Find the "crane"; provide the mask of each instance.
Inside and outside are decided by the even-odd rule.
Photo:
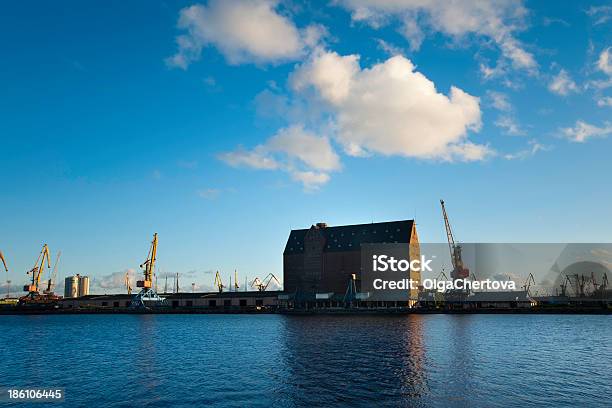
[[[235,269],[234,280],[234,291],[238,291],[239,287],[240,288],[238,283],[237,276],[237,272]]]
[[[144,280],[137,281],[137,287],[146,288],[152,288],[153,273],[156,260],[157,247],[158,241],[157,237],[157,233],[155,233],[148,253],[147,258],[140,266],[140,268],[144,268],[143,272],[144,276]]]
[[[25,285],[23,289],[24,291],[28,292],[28,296],[31,298],[36,297],[39,293],[40,278],[43,271],[46,265],[49,270],[50,266],[50,259],[48,245],[44,244],[42,249],[33,268],[26,273],[32,276],[31,280],[31,284]]]
[[[565,277],[565,278],[561,284],[560,286],[561,290],[561,296],[566,297],[567,295],[567,288],[568,284],[571,284],[571,282],[568,275],[564,275]]]
[[[155,268],[155,263],[157,259],[158,233],[154,233],[152,241],[145,261],[140,266],[143,270],[143,280],[138,280],[136,286],[142,288],[141,291],[133,296],[130,306],[137,308],[148,308],[149,305],[161,306],[165,304],[165,298],[160,297],[153,285],[153,280]]]
[[[8,278],[9,277],[8,272],[9,272],[4,254],[0,250],[0,260],[1,260],[5,270],[7,274],[7,280],[6,279],[7,287],[7,298],[10,297],[10,285],[11,281]]]
[[[61,251],[59,251],[56,257],[56,260],[54,266],[47,282],[47,287],[43,292],[43,293],[51,295],[53,294],[53,290],[56,285],[57,268],[61,255]]]
[[[222,293],[224,288],[225,288],[225,285],[223,285],[221,277],[219,271],[217,271],[215,276],[214,285],[217,286],[219,294],[220,293]]]
[[[0,259],[2,262],[4,266],[4,268],[8,275],[8,269],[7,265],[6,260],[1,250],[0,253]]]
[[[523,286],[523,289],[526,291],[527,295],[530,295],[530,288],[531,284],[536,285],[536,283],[533,274],[530,272]]]
[[[440,200],[445,226],[449,248],[453,269],[451,272],[451,277],[453,280],[460,279],[466,279],[469,275],[469,269],[465,268],[463,263],[462,256],[462,249],[460,245],[455,243],[454,237],[448,217],[445,206],[444,200]]]
[[[272,281],[273,279],[280,287],[280,283],[279,281],[273,273],[269,273],[263,280],[261,280],[257,277],[255,278],[251,284],[251,287],[255,287],[260,291],[265,291]]]
[[[129,276],[129,272],[127,271],[126,270],[124,281],[128,295],[131,295],[132,293],[132,289]]]

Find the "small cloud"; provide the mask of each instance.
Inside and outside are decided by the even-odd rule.
[[[561,135],[572,142],[582,143],[592,138],[604,138],[612,134],[612,123],[606,121],[603,127],[592,125],[581,120],[578,120],[574,127],[562,128],[560,129]]]
[[[494,91],[487,91],[487,95],[490,101],[491,106],[500,111],[508,112],[513,110],[511,103],[510,103],[507,95],[503,93]]]
[[[597,66],[599,70],[608,75],[612,77],[612,47],[609,47],[602,51],[597,62]]]
[[[543,21],[543,25],[545,26],[549,26],[554,24],[558,24],[566,27],[570,27],[570,24],[566,21],[560,18],[548,17],[544,17]]]
[[[390,56],[400,55],[404,55],[405,53],[403,49],[402,48],[392,44],[382,39],[376,39],[377,45],[378,43],[378,48]]]
[[[567,96],[568,94],[578,92],[578,87],[565,70],[561,69],[559,73],[555,76],[552,79],[548,86],[549,90],[554,93],[563,96]]]
[[[209,200],[211,200],[215,199],[219,196],[220,192],[220,190],[218,189],[212,188],[208,188],[206,189],[198,190],[197,194],[202,198]]]
[[[520,127],[520,126],[513,117],[506,115],[499,117],[495,122],[495,126],[501,128],[506,134],[516,136],[521,136],[526,134],[526,131]]]
[[[605,97],[601,97],[598,99],[597,100],[597,106],[602,107],[612,107],[612,97],[606,96]]]
[[[528,142],[529,148],[519,151],[515,153],[503,155],[506,160],[523,160],[529,157],[533,156],[540,151],[549,151],[552,147],[543,145],[537,142],[537,140],[533,139]]]
[[[223,153],[218,158],[234,167],[247,167],[271,170],[278,169],[288,172],[294,180],[301,182],[305,189],[311,190],[329,181],[329,172],[338,170],[340,166],[340,160],[327,137],[317,135],[308,131],[301,125],[295,125],[281,129],[264,143],[251,150],[240,148],[235,151]]]
[[[604,24],[612,18],[612,6],[591,6],[586,12],[587,15],[593,19],[593,25],[597,25]]]

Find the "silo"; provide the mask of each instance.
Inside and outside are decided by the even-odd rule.
[[[78,276],[70,276],[65,278],[65,284],[64,297],[67,298],[72,298],[77,297],[78,293],[79,281]]]
[[[89,295],[89,277],[87,276],[82,276],[76,275],[79,276],[78,283],[78,295],[79,297]]]

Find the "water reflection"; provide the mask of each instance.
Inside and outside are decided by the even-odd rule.
[[[416,406],[428,390],[424,368],[426,359],[423,337],[423,316],[411,316],[401,319],[390,317],[346,317],[321,316],[317,317],[286,317],[281,335],[281,365],[286,368],[285,393],[291,400],[291,405],[312,405],[316,406],[345,403],[355,406],[387,405],[396,406],[401,400]]]

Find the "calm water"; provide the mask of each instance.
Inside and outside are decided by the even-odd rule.
[[[354,406],[476,406],[611,406],[612,382],[612,316],[491,316],[487,315],[375,317],[353,316],[292,317],[273,315],[164,315],[142,316],[118,315],[87,315],[83,316],[0,316],[2,339],[1,385],[60,387],[66,388],[66,402],[53,406],[88,407],[169,406],[276,406],[280,407],[341,405]]]

